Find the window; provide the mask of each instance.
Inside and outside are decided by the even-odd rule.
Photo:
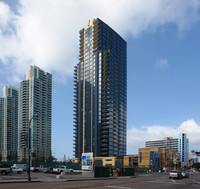
[[[132,157],[129,157],[129,166],[132,166]]]
[[[140,164],[142,161],[142,152],[140,152]]]

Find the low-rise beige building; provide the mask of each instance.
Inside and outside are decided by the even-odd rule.
[[[99,160],[103,162],[103,166],[106,167],[106,166],[109,167],[115,167],[116,163],[117,157],[94,157],[94,161],[99,161]]]
[[[123,159],[124,163],[123,161],[124,167],[137,167],[138,165],[138,154],[134,154],[136,155],[130,155],[124,156],[124,161]]]

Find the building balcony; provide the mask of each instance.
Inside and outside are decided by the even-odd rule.
[[[107,125],[102,125],[102,126],[101,130],[104,131],[104,130],[108,131],[109,130],[109,126]]]
[[[108,152],[104,152],[103,151],[102,156],[108,156]]]
[[[102,95],[102,102],[105,101],[106,103],[110,100],[109,99],[107,92],[105,95]]]
[[[80,36],[81,35],[84,35],[84,29],[83,29],[79,31]]]
[[[81,51],[84,50],[84,43],[82,43],[79,47],[80,52]]]
[[[108,143],[109,140],[108,139],[104,139],[103,138],[102,143]]]
[[[94,47],[92,52],[95,53],[99,51],[99,46],[95,48]]]
[[[95,20],[94,20],[93,24],[95,25],[99,25],[100,21],[97,19]]]
[[[83,61],[84,59],[84,57],[82,56],[80,56],[79,61]]]
[[[107,135],[102,135],[102,139],[108,139],[110,137]]]
[[[100,28],[100,24],[96,22],[96,24],[95,22],[93,27],[94,31],[97,29],[99,30]]]
[[[103,147],[108,147],[108,143],[104,143],[100,146]]]
[[[93,43],[94,45],[96,41],[100,41],[100,36],[98,32],[96,35],[93,35]]]
[[[103,117],[102,116],[102,120],[101,118],[102,122],[109,122],[109,119],[107,119]]]
[[[80,55],[84,53],[84,49],[80,49],[79,52]]]
[[[77,128],[74,124],[73,130],[76,131],[77,131]]]
[[[102,150],[100,151],[104,152],[108,152],[108,148],[102,148]]]
[[[76,139],[78,138],[75,132],[74,134],[76,135],[73,135],[74,140],[78,140]]]
[[[105,122],[101,122],[103,123],[100,125],[105,126],[109,125],[109,121]]]
[[[82,44],[83,42],[84,44],[84,37],[82,36],[79,40],[80,47]]]
[[[99,46],[100,41],[99,40],[95,40],[93,43],[93,49],[94,49],[98,46]]]
[[[77,99],[76,101],[75,99],[73,104],[77,107],[78,104]]]
[[[108,128],[107,130],[103,130],[102,132],[103,136],[104,134],[108,134],[109,133]]]
[[[100,30],[100,25],[97,25],[93,26],[93,33],[99,32]]]
[[[108,103],[102,103],[102,104],[101,108],[104,109],[108,109],[109,107],[110,106],[106,104]]]
[[[79,56],[80,58],[84,58],[84,53],[83,52],[79,54]]]
[[[110,111],[107,109],[103,109],[102,112],[107,113]]]
[[[107,122],[109,119],[109,113],[106,115],[101,115],[101,120],[103,120],[104,122],[105,118]]]

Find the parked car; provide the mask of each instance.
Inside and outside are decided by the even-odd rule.
[[[189,178],[189,172],[187,171],[181,171],[182,178]]]
[[[53,168],[51,167],[47,167],[49,168],[44,168],[43,171],[45,173],[52,173],[53,172]]]
[[[170,171],[169,172],[169,179],[173,178],[176,179],[181,179],[182,177],[181,172],[178,170],[172,170]]]
[[[39,172],[43,172],[45,168],[44,165],[41,165],[38,167],[37,168]]]
[[[20,174],[23,173],[24,170],[21,168],[17,167],[13,167],[12,170],[13,174],[14,173]]]
[[[7,174],[12,172],[12,170],[9,165],[4,164],[0,164],[0,171],[1,175],[7,175]]]
[[[53,173],[60,173],[64,171],[69,172],[73,172],[73,169],[70,168],[66,166],[62,166],[62,165],[56,168],[53,168]]]
[[[38,167],[30,167],[30,170],[34,172],[39,172],[39,171]]]
[[[13,169],[14,168],[20,168],[24,170],[22,171],[26,171],[26,169],[28,165],[26,164],[12,164],[14,165],[10,167]]]

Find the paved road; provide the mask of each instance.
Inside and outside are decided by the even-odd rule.
[[[196,189],[200,188],[200,174],[198,174],[190,175],[190,179],[171,180],[168,178],[168,174],[160,174],[162,173],[155,174],[151,174],[137,175],[136,178],[126,177],[121,177],[110,179],[96,180],[74,181],[59,180],[55,179],[55,175],[51,175],[41,174],[37,173],[39,174],[34,174],[31,176],[35,178],[40,177],[43,182],[33,183],[14,183],[0,184],[0,188],[7,189],[11,189],[15,188],[26,189],[28,188],[31,189],[35,188],[40,189],[68,189],[73,188],[80,189],[78,188],[87,189],[91,189],[89,188],[98,189],[147,189],[145,188],[152,189],[180,189]]]

